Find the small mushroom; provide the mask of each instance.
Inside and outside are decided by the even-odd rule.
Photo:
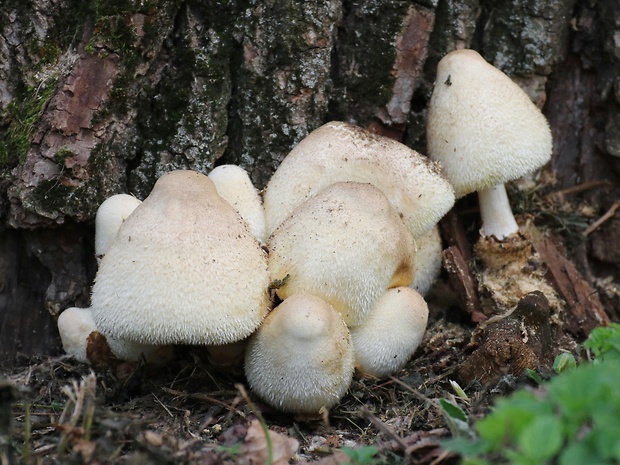
[[[413,238],[383,193],[373,185],[351,182],[341,182],[329,186],[302,204],[277,228],[268,241],[270,278],[281,300],[298,293],[308,293],[323,298],[340,313],[348,325],[360,325],[380,295],[389,287],[407,286],[412,282],[415,251]]]
[[[245,373],[252,391],[272,406],[284,412],[299,414],[316,414],[323,408],[328,409],[337,404],[346,393],[350,385],[354,369],[354,357],[350,334],[340,315],[326,302],[318,297],[307,294],[296,294],[287,298],[270,313],[258,330],[250,339],[245,358]]]
[[[442,250],[443,250],[441,237],[438,225],[434,225],[436,226],[420,237],[416,239],[415,272],[414,280],[410,286],[423,296],[427,294],[439,276],[441,271],[442,263]]]
[[[423,297],[417,292],[409,287],[398,287],[386,291],[376,303],[369,315],[362,325],[349,328],[353,342],[356,362],[356,366],[361,373],[379,378],[387,377],[402,368],[412,356],[422,340],[428,322],[428,307]]]
[[[431,229],[452,206],[454,202],[453,188],[443,175],[439,166],[405,145],[394,140],[371,133],[360,128],[343,122],[331,122],[320,127],[303,139],[285,158],[272,176],[264,192],[264,205],[268,232],[270,233],[293,212],[296,207],[326,187],[337,182],[349,181],[374,184],[388,198],[393,207],[400,215],[413,236],[418,237]]]
[[[159,178],[150,194],[125,221],[99,267],[92,293],[92,310],[96,325],[106,337],[145,344],[189,344],[214,345],[225,344],[244,339],[256,330],[269,308],[268,288],[269,280],[265,253],[242,219],[217,192],[211,180],[198,172],[180,170],[168,173]]]
[[[127,194],[116,194],[106,199],[98,208],[95,219],[95,252],[98,265],[109,248],[123,223],[141,202],[139,199]]]
[[[453,184],[457,199],[473,191],[478,192],[482,225],[481,233],[486,236],[496,236],[499,240],[518,231],[518,226],[511,211],[504,184],[539,168],[549,161],[552,148],[552,135],[546,119],[521,88],[506,75],[483,59],[478,53],[472,50],[456,50],[446,55],[438,64],[435,86],[429,105],[427,125],[428,156],[443,165],[447,176]]]
[[[90,364],[94,362],[92,355],[93,351],[102,352],[108,351],[115,357],[121,360],[132,361],[137,361],[143,358],[148,362],[159,363],[168,360],[171,353],[171,347],[135,343],[128,341],[117,340],[108,337],[103,341],[92,336],[99,333],[90,308],[82,308],[72,307],[64,310],[60,315],[57,322],[59,332],[64,351],[80,362]],[[108,346],[95,348],[96,344]]]
[[[264,211],[262,201],[258,191],[254,186],[247,172],[242,168],[236,165],[222,165],[213,169],[207,176],[213,181],[219,195],[225,199],[246,222],[251,232],[261,243],[265,243],[267,238]]]

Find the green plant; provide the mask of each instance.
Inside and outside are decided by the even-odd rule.
[[[374,446],[366,446],[358,448],[353,448],[345,446],[340,449],[347,457],[350,461],[350,464],[357,465],[370,465],[378,463],[375,457],[378,452],[378,448]],[[345,465],[348,463],[344,462]]]
[[[616,387],[620,386],[620,324],[594,330],[584,346],[594,354],[597,363],[583,363],[573,368],[571,357],[559,356],[554,365],[555,370],[560,374],[535,390],[519,390],[509,397],[498,400],[492,412],[474,425],[478,436],[474,439],[456,438],[446,442],[445,447],[462,455],[464,464],[472,465],[495,464],[556,464],[563,465],[620,463],[620,444],[617,440],[620,435],[620,390]]]

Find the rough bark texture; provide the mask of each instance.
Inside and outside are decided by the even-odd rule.
[[[95,266],[92,251],[92,220],[99,204],[113,193],[130,192],[143,199],[159,175],[172,169],[187,168],[207,172],[218,163],[236,163],[248,169],[257,187],[262,188],[287,152],[310,131],[330,119],[346,120],[402,140],[424,154],[424,127],[436,64],[446,51],[470,46],[519,82],[549,118],[555,141],[553,159],[546,171],[553,174],[556,189],[604,179],[609,185],[571,195],[569,201],[589,206],[592,220],[604,214],[620,195],[620,10],[616,0],[420,0],[412,2],[391,0],[219,1],[148,0],[141,2],[84,2],[76,0],[5,0],[0,11],[0,288],[0,365],[12,365],[17,353],[50,353],[59,349],[54,317],[68,305],[87,305]],[[606,311],[614,319],[620,318],[620,220],[616,214],[571,250],[579,271],[596,287]]]

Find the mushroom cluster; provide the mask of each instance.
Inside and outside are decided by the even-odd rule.
[[[255,395],[284,412],[311,414],[336,405],[348,390],[356,368],[360,374],[383,378],[402,368],[421,343],[429,314],[424,297],[441,269],[441,240],[437,224],[458,198],[477,189],[479,194],[484,234],[502,239],[518,231],[502,184],[538,167],[550,159],[551,133],[543,116],[516,85],[472,50],[459,50],[442,58],[437,69],[437,83],[430,102],[427,129],[429,159],[398,142],[343,122],[330,122],[313,131],[286,156],[266,186],[262,199],[244,169],[229,164],[213,169],[208,176],[193,171],[177,170],[160,177],[144,202],[122,193],[103,202],[96,217],[96,250],[99,267],[89,309],[67,308],[57,322],[65,350],[80,360],[91,363],[92,334],[103,335],[113,356],[125,360],[162,360],[175,344],[204,345],[228,359],[243,356],[247,380]]]
[[[417,348],[425,331],[429,310],[422,296],[439,273],[441,244],[436,223],[454,203],[454,191],[437,164],[399,143],[345,123],[333,122],[320,127],[293,149],[274,174],[264,191],[264,203],[244,169],[229,164],[215,168],[207,176],[193,171],[174,171],[161,176],[143,202],[125,194],[113,195],[100,206],[96,219],[96,250],[99,266],[92,292],[91,308],[69,308],[60,315],[58,325],[65,351],[82,361],[93,363],[93,334],[103,335],[114,358],[125,360],[161,361],[170,356],[171,345],[184,344],[208,346],[214,356],[232,360],[242,354],[249,387],[263,400],[285,412],[311,414],[337,404],[348,389],[356,368],[361,374],[384,378],[402,367]]]

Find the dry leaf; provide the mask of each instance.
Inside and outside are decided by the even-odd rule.
[[[243,444],[241,448],[241,455],[238,462],[242,465],[263,465],[267,463],[268,449],[264,431],[259,420],[255,419],[251,423],[249,427]],[[272,447],[272,465],[288,465],[289,461],[296,452],[299,446],[299,442],[291,437],[277,433],[273,431],[269,431]]]

